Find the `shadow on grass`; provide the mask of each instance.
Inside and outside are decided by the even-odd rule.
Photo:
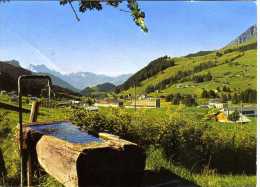
[[[193,183],[192,183],[181,177],[162,167],[159,171],[145,170],[142,185],[142,187],[196,187],[198,186]]]

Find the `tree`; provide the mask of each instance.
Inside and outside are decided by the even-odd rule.
[[[224,85],[223,90],[223,92],[231,92],[231,89],[227,86]]]
[[[236,109],[235,111],[228,116],[228,119],[235,122],[239,120],[240,114]]]
[[[205,74],[204,81],[211,81],[213,77],[209,71],[206,76]]]
[[[240,98],[242,101],[242,102],[247,103],[256,103],[257,97],[257,91],[250,88],[247,89],[242,92],[241,91]]]
[[[147,93],[147,94],[155,91],[155,89],[153,85],[148,85],[146,89],[145,88],[145,93]]]
[[[195,97],[189,94],[188,94],[184,96],[181,101],[182,101],[182,104],[185,104],[187,106],[196,106],[197,104]]]
[[[118,5],[124,1],[120,0],[109,0],[105,1],[101,0],[58,0],[60,1],[60,5],[63,5],[70,4],[71,8],[72,8],[75,15],[78,21],[80,20],[78,17],[76,12],[72,4],[74,2],[78,2],[79,6],[79,12],[85,13],[86,11],[91,10],[98,10],[98,11],[102,10],[104,4],[106,3],[106,4],[114,7],[118,7]],[[136,25],[140,27],[142,31],[147,32],[148,32],[148,29],[144,21],[145,15],[145,13],[140,9],[138,4],[136,0],[127,0],[127,6],[129,10],[130,11],[124,10],[119,9],[124,12],[131,13],[132,18],[133,16],[133,21],[134,21]],[[0,0],[0,4],[2,2],[7,2],[10,0]]]
[[[217,98],[218,96],[215,92],[214,90],[209,90],[208,94],[210,98]]]
[[[178,93],[174,95],[172,100],[172,104],[177,105],[179,105],[182,99],[182,97],[180,93]]]
[[[232,98],[232,103],[235,104],[239,103],[240,99],[237,93],[235,93]]]
[[[222,94],[221,96],[221,100],[224,104],[225,103],[228,101],[228,96],[226,94]]]
[[[208,98],[209,96],[207,90],[203,89],[201,96],[203,98]]]
[[[122,0],[109,0],[105,1],[99,0],[60,0],[60,4],[63,5],[70,4],[73,9],[74,13],[76,13],[72,5],[72,2],[78,2],[79,4],[79,11],[83,13],[89,10],[102,10],[103,4],[107,3],[106,4],[114,7],[118,7],[119,4],[122,3]],[[133,20],[137,26],[139,26],[144,32],[148,32],[148,30],[144,22],[145,14],[143,11],[141,11],[136,0],[128,0],[127,2],[127,6],[130,11],[122,10],[122,11],[131,13],[131,15],[133,18]]]
[[[221,52],[217,51],[216,54],[217,57],[221,57],[223,54]]]

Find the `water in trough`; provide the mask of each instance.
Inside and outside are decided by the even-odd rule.
[[[63,140],[73,143],[77,143],[82,144],[93,142],[102,142],[102,140],[101,139],[82,131],[78,127],[74,125],[70,122],[57,122],[57,123],[38,125],[30,125],[30,128],[39,133],[56,137]]]

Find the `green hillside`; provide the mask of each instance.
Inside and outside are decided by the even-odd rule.
[[[218,88],[222,88],[226,86],[230,88],[232,92],[238,92],[249,88],[256,89],[256,39],[252,39],[244,43],[237,45],[230,45],[217,51],[212,51],[200,52],[182,57],[178,57],[172,58],[175,62],[174,66],[169,67],[138,83],[136,89],[138,94],[142,94],[146,93],[152,96],[165,96],[169,94],[176,93],[195,94],[200,96],[204,88],[205,89],[211,89],[215,90]],[[205,76],[209,73],[212,75],[212,80],[199,82],[194,81],[194,77]],[[134,93],[134,88],[130,87],[129,89],[123,91],[119,94],[125,95]]]
[[[104,84],[100,84],[93,87],[87,87],[81,91],[79,92],[84,96],[91,96],[102,97],[106,97],[108,93],[114,91],[116,87],[114,84],[110,83],[102,83]]]

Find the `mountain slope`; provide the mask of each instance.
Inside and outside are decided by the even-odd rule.
[[[94,87],[87,87],[80,92],[82,95],[89,96],[95,94],[95,95],[99,94],[103,94],[114,91],[116,87],[114,84],[110,83],[104,83],[102,84],[97,85]]]
[[[239,92],[239,90],[243,90],[250,88],[256,89],[256,40],[253,35],[249,39],[245,39],[245,34],[243,33],[237,38],[244,38],[244,40],[241,39],[241,43],[237,45],[231,45],[217,51],[213,51],[199,52],[194,54],[181,57],[176,57],[174,58],[175,65],[167,68],[146,79],[139,82],[136,89],[138,94],[147,93],[153,96],[165,96],[174,93],[181,93],[201,95],[203,89],[211,89],[215,90],[219,87],[229,86],[234,92]],[[205,77],[209,72],[212,76],[212,80],[197,82],[194,78]],[[130,86],[130,87],[121,91],[121,95],[134,94],[134,88]],[[145,75],[147,67],[146,67],[141,70]],[[131,76],[129,80],[134,79]]]
[[[10,61],[5,61],[5,63],[7,63],[17,67],[21,67],[19,62],[15,60],[8,60]]]
[[[118,87],[121,89],[127,89],[134,85],[134,84],[139,85],[139,83],[155,75],[159,72],[163,71],[163,70],[173,66],[175,65],[175,61],[174,58],[171,58],[167,56],[163,56],[165,57],[161,57],[152,61],[146,66],[142,69],[137,72],[121,85]]]
[[[89,72],[80,72],[67,74],[63,74],[59,72],[50,69],[44,65],[32,65],[32,63],[29,67],[30,70],[34,72],[46,73],[51,74],[65,81],[74,87],[80,90],[85,88],[88,87],[93,86],[104,83],[109,82],[114,84],[117,85],[121,84],[131,76],[131,74],[125,74],[117,76],[114,77],[100,74],[97,74]]]
[[[17,91],[17,81],[19,76],[24,75],[30,75],[34,74],[32,72],[21,67],[16,66],[11,64],[4,61],[0,61],[0,90],[13,91]],[[41,80],[35,80],[31,81],[24,81],[23,88],[22,86],[23,93],[27,94],[40,95],[41,89],[42,89],[46,86],[46,82]],[[58,84],[57,86],[54,80],[54,84],[53,88],[56,94],[56,96],[62,96],[69,97],[78,96],[80,95],[68,89],[60,87]]]
[[[74,92],[78,92],[80,91],[65,81],[54,75],[49,73],[35,73],[33,74],[46,75],[50,76],[52,80],[54,85],[57,85],[63,88],[65,88],[70,90]]]

